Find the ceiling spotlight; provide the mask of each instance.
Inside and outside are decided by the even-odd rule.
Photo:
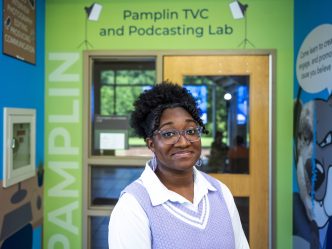
[[[94,3],[89,7],[85,7],[85,12],[86,10],[88,20],[93,21],[98,21],[102,8],[102,5],[95,3]]]
[[[245,13],[248,6],[247,4],[243,4],[236,0],[236,1],[233,2],[229,4],[230,8],[232,14],[234,19],[240,19],[245,17]]]

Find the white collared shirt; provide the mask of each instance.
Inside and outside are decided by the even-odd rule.
[[[146,214],[134,196],[128,193],[124,193],[120,198],[113,210],[110,217],[108,241],[110,249],[151,249],[151,236],[149,224],[149,221]],[[178,202],[193,210],[197,210],[198,205],[204,196],[207,195],[208,191],[217,191],[195,167],[194,170],[194,198],[192,203],[179,194],[169,190],[162,184],[152,168],[147,163],[146,167],[138,181],[145,187],[150,197],[153,206],[159,205],[169,200],[173,202]],[[227,207],[231,217],[231,220],[234,232],[235,244],[236,249],[249,248],[247,240],[244,234],[237,209],[235,205],[233,197],[229,189],[221,181],[220,184]]]

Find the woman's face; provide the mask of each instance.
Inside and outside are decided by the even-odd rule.
[[[182,133],[177,143],[171,145],[169,144],[165,144],[162,140],[161,135],[158,133],[151,138],[147,139],[147,145],[155,155],[158,161],[158,166],[160,170],[177,171],[184,171],[191,170],[199,158],[201,153],[201,140],[194,142],[189,142]],[[190,114],[184,109],[180,107],[165,109],[162,114],[160,121],[159,131],[173,130],[177,130],[181,131],[190,128],[194,128],[198,127],[198,126]]]

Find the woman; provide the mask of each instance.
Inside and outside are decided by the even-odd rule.
[[[145,139],[147,146],[154,154],[154,158],[147,162],[145,169],[140,178],[125,188],[118,202],[112,212],[109,225],[109,249],[168,249],[184,249],[245,248],[249,248],[232,195],[229,190],[224,184],[195,168],[200,165],[201,145],[201,134],[207,132],[200,116],[196,101],[186,89],[178,85],[166,82],[157,85],[141,94],[134,104],[135,109],[132,114],[131,125],[139,136]]]

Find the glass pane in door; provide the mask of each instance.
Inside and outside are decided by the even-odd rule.
[[[249,202],[249,197],[234,197],[234,200],[236,205],[239,212],[240,217],[243,229],[247,239],[249,241]]]
[[[144,169],[144,166],[140,167],[124,166],[91,166],[91,205],[95,206],[106,205],[115,205],[118,200],[120,196],[121,191],[128,185],[135,180],[139,178]]]
[[[249,174],[249,146],[250,142],[249,129],[249,76],[242,75],[240,76],[186,76],[184,79],[184,85],[194,96],[197,100],[201,110],[201,117],[207,128],[210,132],[202,138],[203,152],[203,163],[201,170],[210,173],[222,173]]]
[[[120,57],[97,59],[93,61],[93,73],[90,94],[90,106],[91,148],[91,154],[95,156],[103,155],[120,156],[151,156],[151,152],[147,148],[143,139],[138,138],[130,127],[129,123],[130,115],[133,109],[133,104],[141,92],[150,87],[156,83],[156,57]]]
[[[107,216],[93,216],[95,217],[90,217],[90,244],[91,242],[90,247],[92,249],[108,249],[108,231],[109,217]]]

